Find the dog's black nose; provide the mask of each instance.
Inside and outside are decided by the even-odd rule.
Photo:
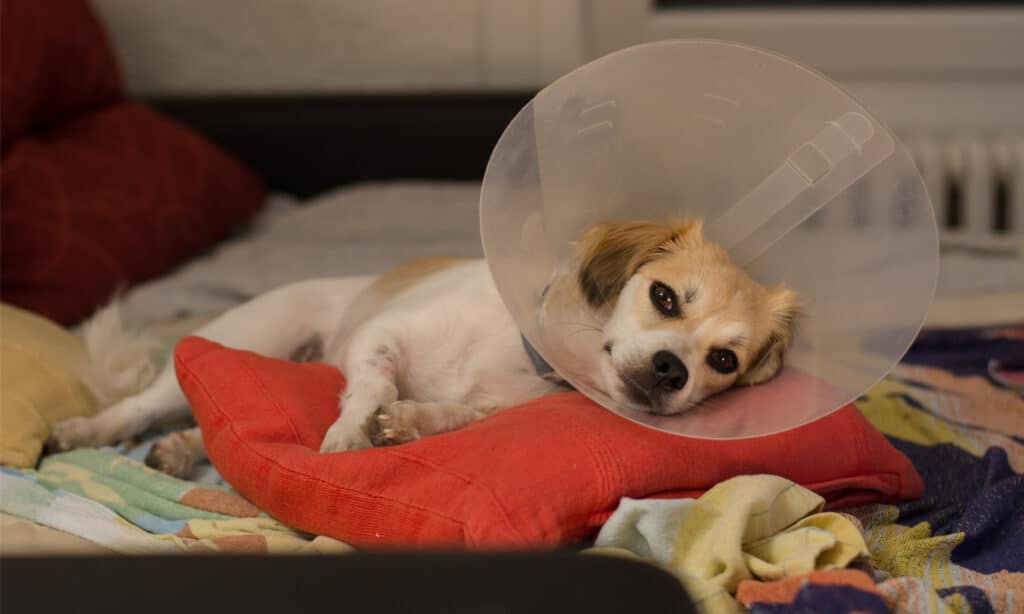
[[[688,378],[688,371],[684,363],[672,352],[663,350],[655,353],[652,360],[652,369],[657,381],[657,386],[667,391],[679,391],[686,385]]]

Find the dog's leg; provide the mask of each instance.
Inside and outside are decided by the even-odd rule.
[[[155,442],[145,460],[147,465],[170,475],[181,478],[189,477],[197,463],[207,458],[199,427],[194,427],[181,431],[172,432]]]
[[[494,412],[497,407],[474,407],[466,404],[437,402],[421,402],[408,400],[394,402],[388,407],[377,410],[367,418],[365,428],[372,444],[376,446],[396,445],[440,433],[457,430]]]
[[[396,374],[400,359],[397,337],[385,328],[371,326],[361,330],[352,337],[342,365],[347,378],[347,387],[340,400],[341,415],[327,432],[321,446],[321,452],[325,453],[366,448],[372,446],[364,427],[368,418],[379,409],[388,407],[397,400]]]
[[[322,348],[328,332],[332,330],[353,298],[373,281],[370,277],[351,278],[300,283],[278,289],[231,309],[197,330],[194,334],[233,348],[242,349],[277,358],[289,358],[298,349]],[[140,434],[158,421],[189,416],[189,407],[176,379],[173,363],[168,363],[149,388],[136,395],[124,399],[92,417],[78,417],[54,424],[48,446],[51,451],[63,451],[75,448],[109,445]],[[311,305],[316,307],[312,314],[303,315],[303,309],[310,309]]]
[[[73,418],[59,422],[53,426],[48,444],[50,451],[64,451],[80,447],[94,447],[112,444],[137,435],[159,420],[183,418],[189,416],[189,407],[176,379],[173,365],[167,365],[149,387],[140,393],[126,398],[94,416]]]

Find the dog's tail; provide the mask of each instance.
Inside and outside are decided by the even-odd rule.
[[[157,356],[162,344],[156,337],[137,330],[131,330],[125,326],[122,319],[119,299],[115,297],[111,302],[97,311],[82,327],[82,337],[87,351],[88,359],[75,367],[76,373],[95,398],[101,407],[108,406],[126,397],[142,391],[153,381],[159,370]]]

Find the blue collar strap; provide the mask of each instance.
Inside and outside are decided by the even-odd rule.
[[[551,366],[536,350],[523,334],[521,336],[522,342],[527,355],[534,367],[536,372],[539,376],[545,377],[554,372],[554,370]]]
[[[549,380],[555,382],[569,390],[575,389],[557,373],[553,368],[536,350],[523,334],[521,334],[522,343],[528,357],[533,365],[538,376]],[[540,297],[542,303],[550,288],[550,283],[543,288]]]
[[[574,388],[566,382],[536,350],[530,343],[525,336],[521,335],[522,343],[528,357],[533,365],[536,372],[540,377],[553,381],[561,385],[570,390]]]

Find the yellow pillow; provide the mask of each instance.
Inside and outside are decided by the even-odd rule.
[[[37,315],[6,304],[0,304],[0,464],[18,467],[30,467],[36,464],[52,424],[69,417],[92,414],[97,404],[88,391],[73,372],[71,366],[87,359],[84,346],[79,339],[59,326]]]

